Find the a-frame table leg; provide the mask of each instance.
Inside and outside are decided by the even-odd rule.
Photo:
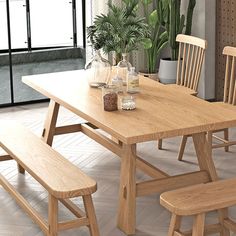
[[[42,135],[42,140],[44,140],[47,144],[51,146],[53,141],[53,139],[55,132],[56,125],[59,109],[59,104],[52,100],[50,100],[50,101],[46,118],[44,125],[44,127]]]

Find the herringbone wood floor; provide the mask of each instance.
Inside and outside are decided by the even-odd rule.
[[[118,195],[120,162],[118,158],[112,153],[82,134],[70,134],[56,137],[53,147],[63,154],[67,158],[98,182],[98,191],[93,195],[101,236],[121,236],[125,235],[116,227],[116,215]],[[178,162],[176,158],[178,148],[180,140],[179,138],[164,140],[164,150],[159,151],[156,147],[156,142],[150,142],[138,145],[138,151],[139,155],[144,157],[153,164],[157,165],[171,174],[186,172],[198,169],[196,163],[196,159],[191,140],[189,142],[185,154],[185,162]],[[42,232],[0,186],[0,236],[43,236]],[[170,218],[170,214],[159,205],[159,195],[151,195],[153,196],[137,198],[137,227],[136,236],[166,236]],[[24,176],[17,173],[16,166],[13,160],[6,162],[1,162],[0,169],[0,173],[7,177],[10,181],[40,213],[47,217],[47,194],[43,188],[27,174]],[[2,119],[15,120],[24,124],[37,134],[40,135],[42,130],[44,120],[47,109],[47,103],[40,104],[0,109],[0,123]],[[236,147],[232,147],[230,153],[225,153],[222,149],[214,150],[214,158],[218,173],[221,178],[228,178],[236,176]],[[72,123],[80,119],[66,110],[61,109],[58,123]],[[61,232],[59,236],[89,236],[87,228],[72,230]],[[60,209],[60,218],[64,219],[72,217],[62,206]],[[217,216],[214,212],[208,215],[207,222],[216,222]],[[188,228],[191,226],[191,218],[186,218],[183,223],[183,227]],[[229,213],[236,219],[236,208],[232,208]],[[138,172],[137,179],[142,179],[146,178],[142,173]],[[236,130],[232,130],[232,135],[236,140]],[[75,199],[76,204],[82,205],[80,199]]]

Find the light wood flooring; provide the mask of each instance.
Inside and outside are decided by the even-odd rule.
[[[100,230],[102,236],[124,236],[123,232],[116,228],[116,215],[118,198],[120,161],[115,155],[92,140],[81,134],[71,134],[56,137],[53,147],[98,182],[98,190],[93,196],[97,216]],[[153,164],[157,165],[170,174],[174,174],[197,170],[196,159],[191,139],[189,139],[184,158],[187,161],[181,162],[177,161],[177,152],[180,142],[180,138],[165,139],[163,143],[164,150],[158,150],[156,146],[157,142],[149,142],[138,145],[138,152],[140,156],[144,157]],[[40,230],[12,199],[0,185],[0,236],[41,236],[44,234]],[[142,197],[137,199],[137,227],[136,236],[163,236],[167,235],[170,215],[165,209],[160,206],[158,194],[147,197]],[[16,164],[12,160],[7,162],[1,162],[0,171],[25,197],[38,211],[46,217],[47,215],[47,194],[43,188],[27,174],[24,176],[17,173]],[[10,120],[16,120],[30,128],[32,131],[40,136],[47,109],[47,103],[0,109],[0,122],[5,119]],[[226,153],[221,149],[213,150],[214,160],[219,176],[224,179],[236,176],[236,147],[231,147],[230,152]],[[68,124],[81,119],[63,109],[60,112],[58,123]],[[61,236],[89,236],[87,228],[80,228],[80,229],[65,231],[58,234]],[[72,216],[62,206],[60,209],[60,218],[66,219]],[[208,215],[207,222],[215,222],[217,218],[217,214],[213,212]],[[192,218],[186,218],[183,223],[183,228],[188,228],[191,226]],[[236,208],[233,208],[229,211],[233,218],[236,218]],[[142,173],[138,172],[137,179],[142,179],[146,178]],[[236,138],[236,130],[232,130],[231,137]],[[80,199],[75,199],[76,204],[82,205]]]

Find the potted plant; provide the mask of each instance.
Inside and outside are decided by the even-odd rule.
[[[127,54],[134,50],[138,49],[139,45],[149,33],[149,29],[146,23],[144,17],[137,16],[137,12],[138,4],[139,0],[122,0],[123,6],[117,6],[110,1],[108,1],[108,11],[107,15],[103,14],[96,16],[94,22],[92,26],[88,27],[88,36],[93,46],[98,48],[102,48],[103,52],[107,54],[111,52],[115,52],[117,56],[116,62],[120,61],[117,66],[116,75],[117,78],[122,79],[124,85],[126,83],[127,75],[128,71],[130,70],[131,66],[127,59]],[[120,59],[122,54],[122,61]]]
[[[145,73],[141,73],[148,77],[157,80],[157,60],[160,53],[168,44],[168,35],[166,30],[164,26],[168,16],[168,2],[164,0],[156,0],[155,4],[156,6],[155,8],[151,7],[151,12],[150,9],[149,11],[151,3],[153,6],[153,0],[141,0],[143,5],[145,20],[146,18],[146,22],[151,30],[151,32],[149,36],[143,40],[143,45],[146,53],[147,63],[147,70]]]
[[[129,53],[134,50],[138,49],[138,46],[149,33],[148,25],[145,22],[145,18],[137,16],[136,12],[139,0],[122,0],[123,4],[122,6],[117,6],[108,1],[108,7],[109,9],[107,15],[103,14],[96,16],[92,26],[88,27],[88,36],[93,46],[99,45],[99,48],[102,48],[103,52],[107,54],[110,52],[115,52],[120,57],[122,53]]]
[[[179,45],[177,41],[176,43],[176,36],[179,34],[183,33],[184,27],[185,29],[185,34],[189,35],[191,34],[192,22],[193,12],[196,4],[196,0],[189,0],[188,8],[187,13],[187,18],[186,16],[180,13],[181,5],[181,0],[166,0],[168,3],[168,17],[166,23],[165,21],[165,26],[168,36],[168,40],[171,51],[171,58],[160,59],[160,63],[159,72],[158,76],[161,82],[166,84],[171,83],[175,83],[176,79],[177,67],[178,54],[179,50]]]

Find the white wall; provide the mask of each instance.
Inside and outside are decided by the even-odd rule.
[[[215,99],[215,30],[216,8],[216,0],[210,0],[204,1],[200,0],[196,0],[196,6],[194,12],[192,31],[192,35],[206,39],[208,43],[208,46],[202,71],[202,74],[199,86],[199,97],[206,99]],[[183,6],[185,9],[187,8],[188,0],[183,0]]]

